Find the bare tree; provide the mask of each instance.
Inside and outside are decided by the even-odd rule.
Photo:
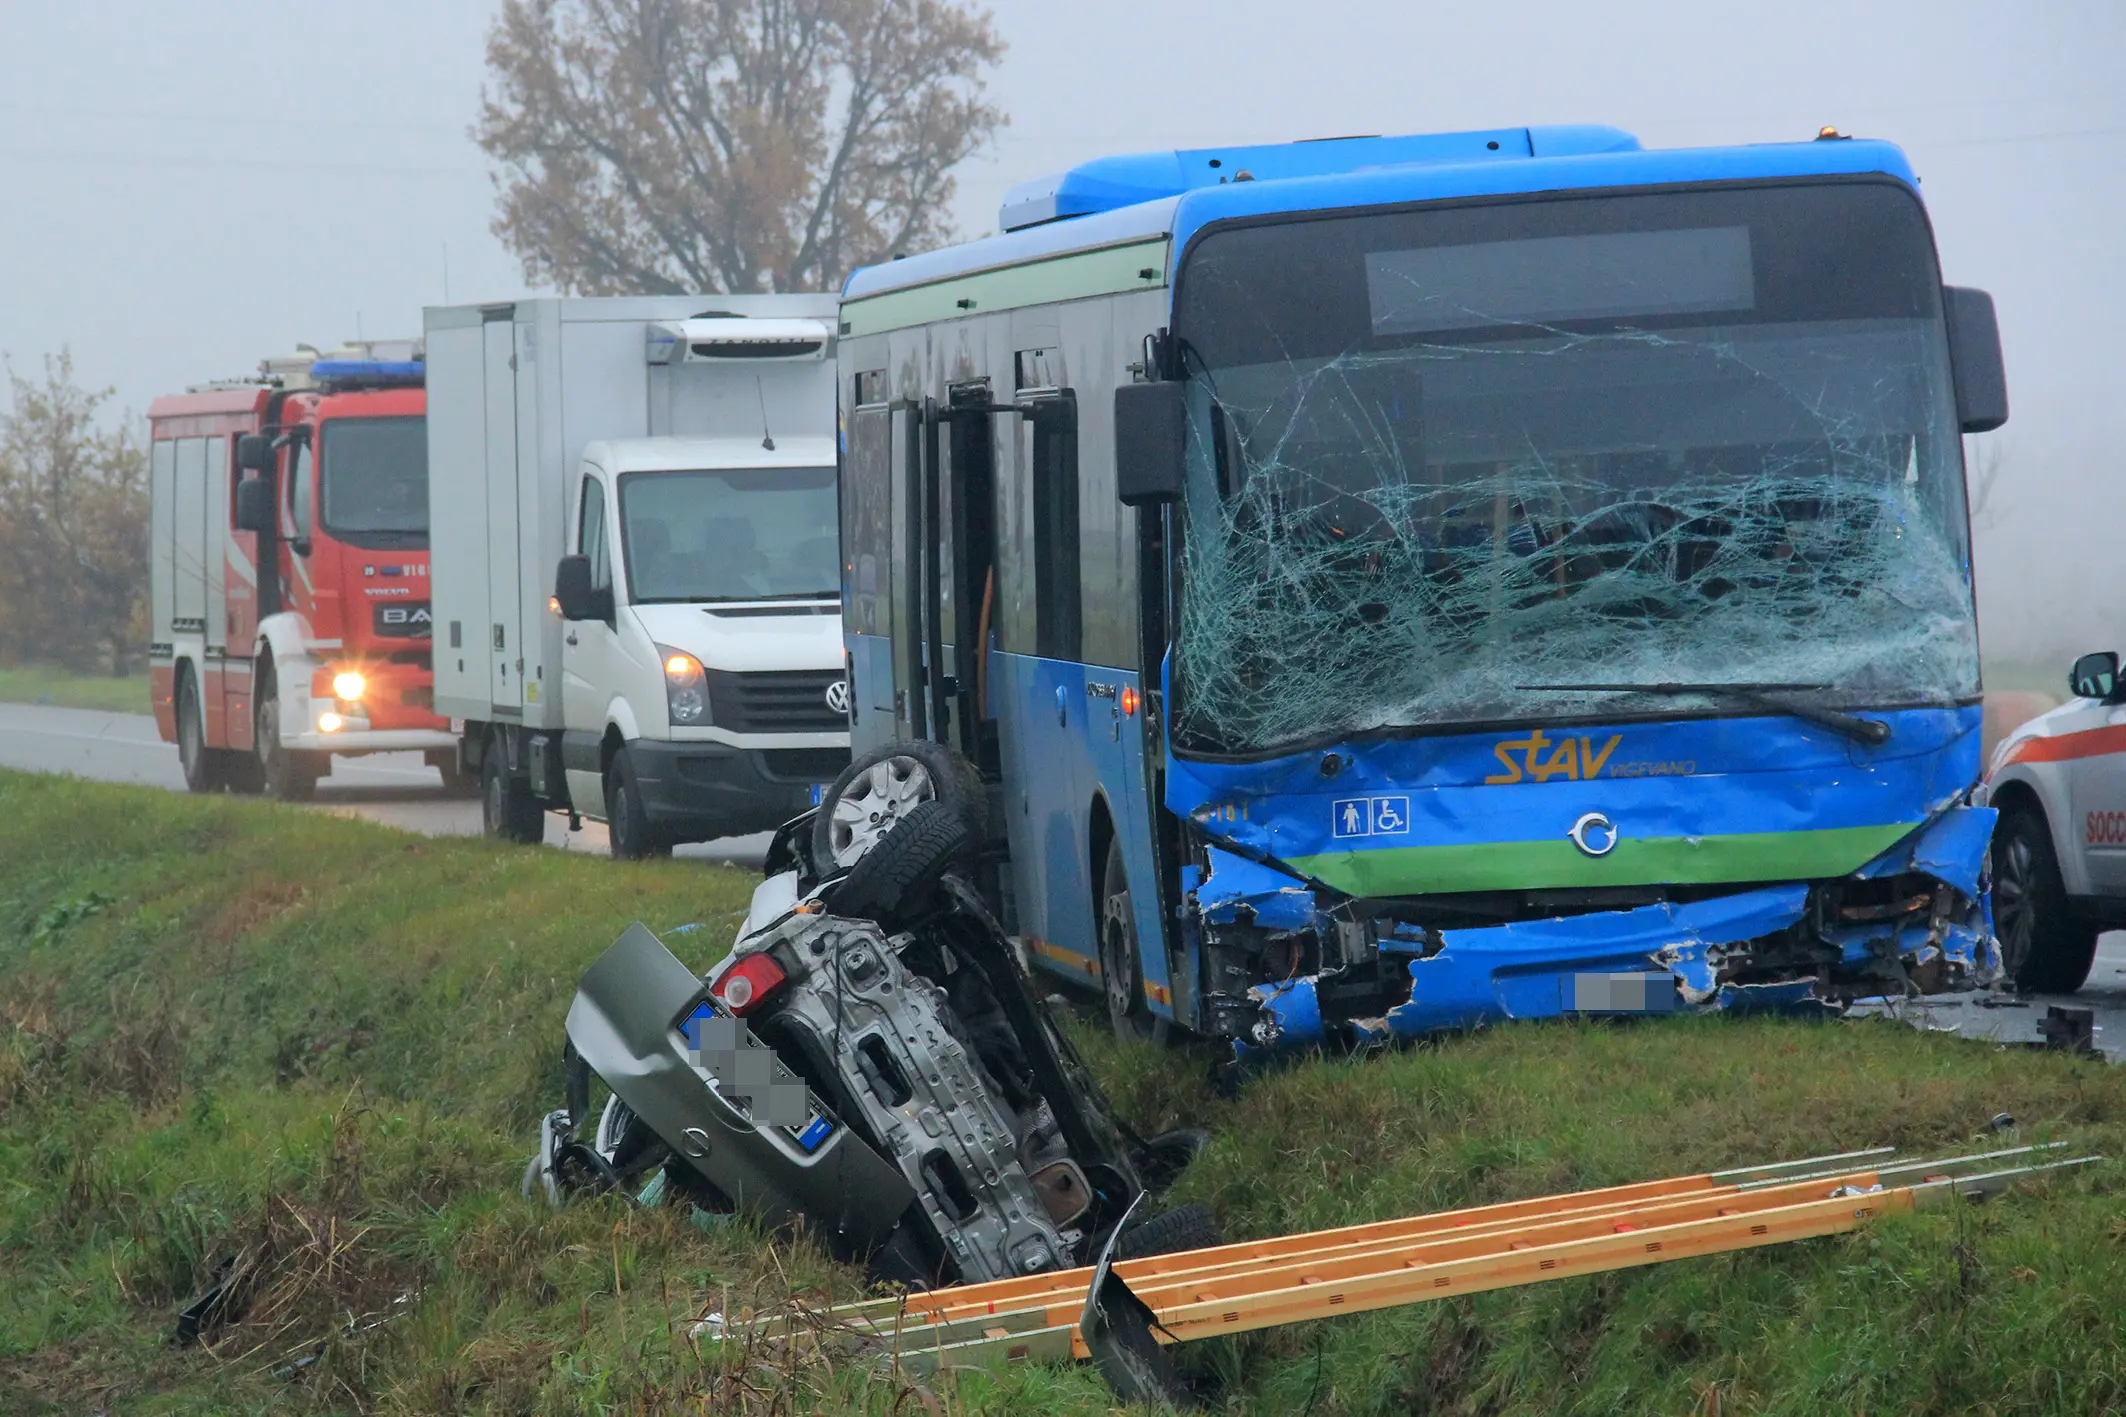
[[[500,208],[492,229],[521,258],[528,280],[583,294],[835,289],[850,268],[947,239],[954,168],[985,142],[1006,118],[983,100],[983,73],[1004,51],[987,13],[954,0],[505,0],[488,41],[489,82],[473,135],[492,160]]]
[[[0,660],[37,660],[81,671],[103,670],[122,675],[136,662],[147,640],[148,459],[133,421],[99,427],[99,412],[111,392],[86,390],[76,383],[70,353],[46,358],[41,381],[7,370],[12,406],[0,416]]]

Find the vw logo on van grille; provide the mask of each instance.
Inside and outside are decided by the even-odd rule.
[[[834,712],[846,715],[850,704],[850,691],[846,680],[835,680],[827,686],[824,696],[827,707]]]

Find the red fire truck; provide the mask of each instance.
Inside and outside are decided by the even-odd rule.
[[[151,403],[151,676],[160,736],[176,743],[192,791],[270,792],[285,801],[309,798],[333,757],[417,749],[455,785],[455,742],[432,708],[424,370],[414,346],[381,350],[372,346],[265,362],[257,378],[198,386]]]

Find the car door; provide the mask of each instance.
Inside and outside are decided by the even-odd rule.
[[[572,805],[580,813],[600,819],[604,818],[604,791],[599,755],[612,688],[616,639],[613,625],[607,620],[569,621],[563,632],[562,663],[565,773]],[[580,490],[574,549],[589,559],[593,588],[604,590],[612,604],[613,568],[610,503],[604,478],[597,468],[586,467]]]

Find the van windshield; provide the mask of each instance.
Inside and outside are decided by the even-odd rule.
[[[631,600],[636,604],[777,599],[832,599],[840,593],[836,475],[832,467],[636,472],[618,478],[627,583]]]

